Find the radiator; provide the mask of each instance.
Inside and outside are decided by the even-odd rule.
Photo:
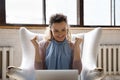
[[[9,65],[13,65],[13,48],[11,47],[0,47],[0,80],[8,80],[8,77],[6,75],[6,70]]]
[[[103,68],[104,72],[104,74],[120,74],[120,44],[102,44],[100,45],[98,51],[99,49],[98,53],[97,62],[97,67]]]

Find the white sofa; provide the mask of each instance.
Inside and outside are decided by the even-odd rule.
[[[33,45],[30,40],[35,36],[39,36],[39,40],[42,40],[43,34],[34,33],[27,29],[28,28],[22,27],[19,29],[20,43],[21,41],[22,51],[22,62],[19,68],[12,67],[8,67],[8,73],[7,71],[8,76],[15,78],[18,80],[35,80],[36,74],[35,76],[35,72],[38,70],[34,70],[34,58],[35,54],[34,56],[35,51]],[[81,80],[93,80],[94,77],[91,78],[89,74],[87,74],[91,72],[90,71],[95,69],[96,68],[97,54],[97,47],[99,43],[100,38],[102,30],[100,27],[97,27],[90,31],[85,33],[72,34],[72,39],[73,41],[75,37],[82,37],[84,41],[81,46],[82,52],[81,58],[82,60],[82,64],[83,66],[82,71],[80,76]],[[37,76],[37,80],[40,80],[39,77],[40,76]],[[92,74],[91,76],[93,76]]]

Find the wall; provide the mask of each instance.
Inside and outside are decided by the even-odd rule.
[[[15,66],[19,66],[21,62],[21,55],[22,57],[21,53],[22,55],[21,51],[21,47],[19,39],[19,30],[18,28],[14,29],[16,28],[12,29],[2,29],[1,27],[0,32],[0,46],[10,46],[14,47],[14,52],[13,61],[14,59],[13,64]],[[114,29],[110,28],[102,28],[102,36],[100,40],[100,43],[109,44],[120,44],[120,28],[112,28]],[[94,28],[73,28],[72,31],[72,33],[82,33],[87,32],[93,29]],[[38,28],[34,29],[28,29],[30,30],[37,33],[43,33],[45,29],[46,28],[37,29]]]

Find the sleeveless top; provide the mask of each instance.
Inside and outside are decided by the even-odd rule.
[[[71,68],[72,60],[72,49],[71,49],[69,44],[67,40],[65,39],[64,41],[60,42],[58,42],[53,39],[52,41],[51,39],[51,41],[46,49],[45,60],[45,65],[47,69],[70,69]]]

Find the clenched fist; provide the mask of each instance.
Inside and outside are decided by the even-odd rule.
[[[83,39],[81,38],[75,38],[75,42],[74,46],[78,46],[82,43]]]

